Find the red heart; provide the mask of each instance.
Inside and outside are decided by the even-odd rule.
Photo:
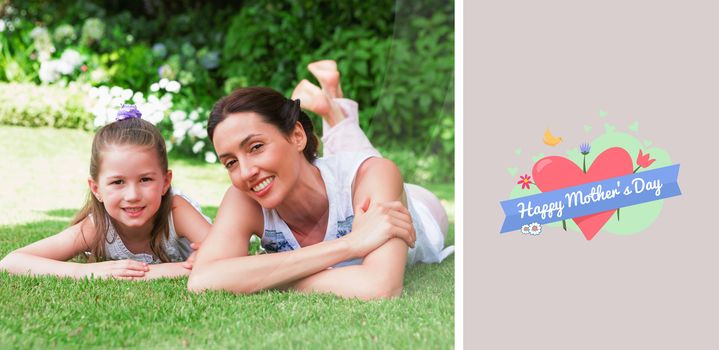
[[[585,174],[575,163],[564,157],[558,156],[551,156],[543,158],[536,162],[532,170],[532,175],[537,186],[543,193],[554,190],[602,180],[623,175],[631,174],[633,170],[633,162],[628,152],[622,148],[614,147],[606,150],[597,157]],[[612,216],[616,209],[585,216],[573,218],[587,240],[591,240]]]

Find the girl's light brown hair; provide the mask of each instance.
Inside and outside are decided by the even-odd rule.
[[[102,161],[102,155],[104,150],[113,145],[130,145],[150,148],[155,150],[164,175],[168,170],[168,160],[165,142],[158,130],[153,124],[139,118],[130,118],[105,125],[95,134],[92,145],[90,168],[90,175],[97,183]],[[113,237],[108,237],[107,233],[113,220],[106,211],[104,205],[89,191],[86,202],[82,209],[77,213],[72,221],[72,225],[79,223],[91,215],[96,231],[95,239],[89,242],[85,240],[90,254],[88,261],[102,261],[107,259],[105,244],[112,242]],[[171,261],[163,248],[163,244],[169,237],[169,217],[172,207],[171,186],[162,197],[160,208],[155,215],[151,234],[150,247],[153,254],[163,262]],[[86,236],[81,232],[84,240]]]

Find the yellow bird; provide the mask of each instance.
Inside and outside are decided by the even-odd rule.
[[[546,145],[551,146],[555,146],[561,142],[563,138],[554,136],[550,131],[548,127],[546,131],[545,130],[543,141]]]

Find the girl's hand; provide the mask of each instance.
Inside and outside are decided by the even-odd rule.
[[[96,263],[81,264],[81,277],[89,277],[93,276],[97,278],[115,278],[119,279],[132,280],[144,277],[145,273],[149,271],[149,266],[145,263],[132,260],[115,260]]]
[[[351,240],[351,245],[356,257],[364,257],[368,254],[376,249],[392,238],[401,238],[408,246],[413,247],[416,239],[416,234],[409,211],[398,201],[380,203],[370,206],[368,199],[361,207],[356,209],[352,232],[346,236]]]

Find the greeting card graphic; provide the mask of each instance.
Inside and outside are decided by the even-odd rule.
[[[634,134],[638,133],[639,123],[635,122],[626,127],[629,132],[617,131],[615,125],[604,124],[604,133],[566,151],[566,155],[545,155],[541,153],[533,158],[534,163],[530,171],[521,172],[517,182],[517,167],[507,168],[516,183],[509,199],[501,202],[505,217],[500,233],[519,231],[524,234],[539,235],[543,229],[543,225],[559,226],[566,231],[580,231],[587,240],[591,240],[601,231],[617,234],[633,234],[643,231],[659,216],[664,198],[681,195],[677,181],[679,164],[672,164],[668,152],[658,147],[649,148],[653,144],[647,140],[641,141]],[[567,142],[547,129],[544,135],[543,144],[559,152]],[[589,133],[594,129],[591,125],[584,125],[584,132]],[[521,155],[521,149],[517,149],[514,154]],[[605,117],[607,113],[602,111],[599,117]],[[582,135],[588,139],[590,135]]]

